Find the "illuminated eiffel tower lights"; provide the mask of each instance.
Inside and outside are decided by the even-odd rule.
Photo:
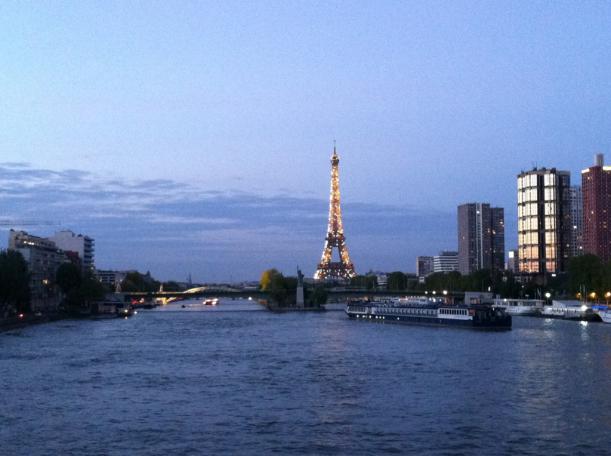
[[[334,144],[333,154],[331,158],[331,181],[329,211],[329,215],[327,233],[322,255],[321,260],[314,275],[314,279],[319,280],[347,280],[356,275],[354,268],[349,255],[345,240],[340,203],[339,176],[339,158]],[[339,253],[339,261],[336,262],[332,261],[333,248],[337,248]]]

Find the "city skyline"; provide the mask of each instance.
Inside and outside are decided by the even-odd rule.
[[[5,4],[0,22],[7,38],[0,43],[4,104],[0,114],[1,203],[3,220],[42,219],[62,222],[59,226],[22,227],[43,236],[63,226],[96,238],[99,267],[149,269],[161,278],[182,279],[191,272],[196,280],[257,279],[261,270],[274,266],[290,273],[299,264],[309,276],[315,267],[327,216],[328,161],[334,137],[342,158],[342,193],[346,234],[357,271],[376,269],[415,271],[415,256],[456,249],[455,207],[465,202],[486,201],[505,209],[507,249],[517,247],[515,175],[534,166],[571,170],[573,182],[595,153],[609,153],[611,140],[606,131],[611,117],[611,85],[607,77],[611,58],[611,4],[576,5],[517,2],[500,8],[482,3],[347,4],[343,5],[273,4],[244,5],[240,3],[160,5],[150,9],[126,4],[110,4],[103,10],[93,3],[84,2],[65,8],[47,3],[30,12],[16,4]],[[9,228],[18,226],[3,226],[0,235],[6,240]]]

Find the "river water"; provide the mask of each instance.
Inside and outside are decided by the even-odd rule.
[[[514,330],[502,333],[350,321],[342,312],[273,314],[248,301],[224,301],[216,308],[205,308],[196,302],[137,313],[133,318],[95,321],[62,321],[0,333],[0,455],[68,455],[269,454],[465,454],[598,455],[611,454],[611,325],[514,317]]]

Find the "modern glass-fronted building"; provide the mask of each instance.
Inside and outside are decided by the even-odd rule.
[[[520,273],[553,273],[565,271],[570,253],[571,244],[570,183],[570,172],[544,168],[540,169],[536,168],[530,171],[520,173],[517,178],[518,190],[518,268]]]

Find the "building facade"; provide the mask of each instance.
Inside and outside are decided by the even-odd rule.
[[[98,270],[94,272],[96,276],[100,282],[108,287],[113,290],[116,290],[117,288],[126,277],[129,271]]]
[[[519,272],[518,267],[518,250],[513,249],[515,250],[509,250],[507,260],[506,269],[514,274]]]
[[[433,273],[446,272],[458,271],[458,252],[452,251],[442,251],[437,255],[433,257]]]
[[[55,310],[59,303],[59,296],[55,283],[57,271],[62,264],[69,261],[64,252],[48,239],[31,235],[24,231],[10,230],[9,235],[8,248],[21,253],[27,263],[30,276],[30,284],[31,304],[33,312]]]
[[[52,236],[49,239],[55,243],[57,247],[67,252],[76,252],[79,256],[82,265],[83,271],[93,272],[95,268],[94,257],[95,253],[94,240],[87,236],[79,234],[78,235],[69,230],[64,230],[57,232]]]
[[[504,208],[492,208],[486,203],[469,203],[458,206],[458,269],[461,274],[466,275],[482,269],[500,270],[504,268],[505,251],[504,232]]]
[[[604,158],[602,154],[597,154],[595,165],[582,171],[583,213],[583,248],[584,252],[596,255],[606,262],[611,261],[611,166],[604,166]]]
[[[418,256],[416,262],[416,274],[419,279],[424,278],[432,273],[433,273],[433,256]]]
[[[572,186],[570,189],[570,224],[571,234],[569,251],[569,255],[572,257],[578,256],[583,254],[583,200],[582,187],[578,186]]]
[[[520,173],[517,177],[518,201],[518,264],[519,272],[533,274],[565,272],[570,254],[571,231],[570,198],[570,172],[554,169],[536,168],[530,171]]]

